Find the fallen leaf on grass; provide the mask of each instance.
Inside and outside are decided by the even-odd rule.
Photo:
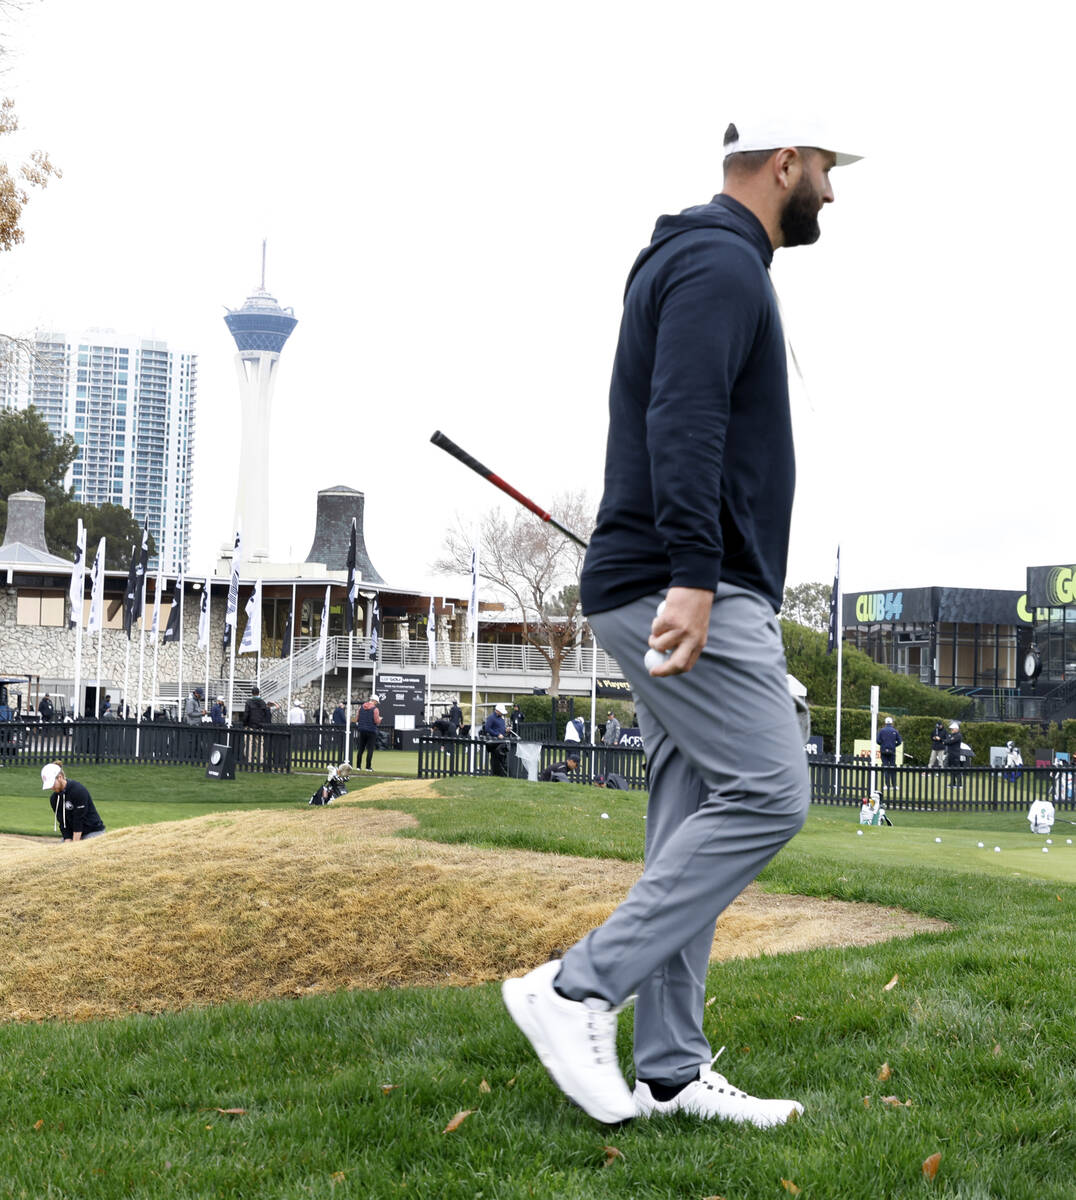
[[[883,991],[887,992],[892,990],[897,985],[899,977],[899,974],[894,974],[890,981],[884,986]]]
[[[793,1014],[789,1019],[790,1023],[800,1022],[804,1021],[804,1016],[797,1014]]]
[[[869,1095],[862,1098],[863,1106],[866,1108],[870,1108],[870,1102],[871,1098]]]
[[[621,1151],[615,1147],[607,1145],[603,1147],[605,1156],[603,1166],[608,1167],[613,1164],[616,1160],[623,1160],[624,1157]]]
[[[33,1127],[36,1130],[40,1130],[44,1125],[43,1119],[38,1119],[40,1120],[36,1121]]]
[[[248,1111],[244,1108],[219,1108],[219,1107],[212,1110],[224,1115],[245,1115]]]
[[[705,1007],[710,1007],[716,1000],[716,995],[706,1000]]]
[[[509,1089],[515,1085],[517,1077],[512,1077],[505,1086]]]
[[[491,1092],[491,1088],[487,1081],[483,1078],[481,1081],[478,1089],[480,1093],[486,1094]]]
[[[701,1200],[725,1200],[725,1198],[717,1195],[705,1197]]]
[[[884,1062],[877,1072],[877,1080],[884,1082],[889,1080],[891,1076],[891,1069],[888,1062]]]
[[[346,1177],[345,1171],[337,1171],[330,1176],[330,1180],[333,1184],[344,1181]]]
[[[933,1181],[937,1173],[940,1163],[942,1157],[940,1152],[936,1152],[925,1160],[922,1164],[922,1172],[925,1178],[929,1181]]]
[[[892,1107],[905,1107],[910,1108],[912,1104],[911,1098],[902,1103],[896,1095],[886,1096],[881,1098],[881,1102],[886,1105]]]
[[[794,1182],[782,1178],[781,1183],[783,1188],[792,1195],[796,1195],[800,1194],[801,1190]]]
[[[459,1128],[469,1115],[472,1115],[476,1110],[461,1110],[455,1114],[443,1131],[445,1133],[452,1132]]]
[[[1001,1049],[1000,1044],[995,1044],[991,1053],[995,1056],[999,1056],[1001,1053]]]

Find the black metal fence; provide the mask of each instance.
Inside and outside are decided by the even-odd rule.
[[[41,765],[52,760],[69,765],[99,763],[206,766],[213,745],[231,745],[239,771],[289,772],[292,760],[291,735],[287,726],[248,730],[207,724],[191,725],[179,723],[81,720],[73,722],[0,723],[0,767]]]
[[[1017,770],[974,766],[928,770],[909,766],[886,768],[861,761],[841,762],[811,760],[809,764],[812,803],[857,806],[874,790],[880,793],[883,806],[892,811],[1026,811],[1033,801],[1048,797],[1057,806],[1073,804],[1074,770],[1070,768],[1046,768],[1024,767]]]
[[[487,776],[504,774],[523,779],[528,777],[526,763],[533,753],[526,748],[536,744],[512,740],[505,742],[429,737],[418,737],[418,777],[423,778],[442,778],[465,775]],[[539,746],[537,766],[539,772],[549,765],[566,760],[570,754],[580,759],[578,769],[569,776],[572,782],[591,784],[605,781],[612,773],[620,776],[628,789],[645,789],[645,756],[641,748],[596,746],[577,742],[545,742]],[[503,771],[498,765],[498,757],[507,748]]]

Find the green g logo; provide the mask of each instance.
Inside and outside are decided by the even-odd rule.
[[[1062,566],[1051,569],[1047,580],[1046,589],[1047,602],[1051,606],[1061,606],[1069,604],[1076,600],[1076,569],[1072,566]]]

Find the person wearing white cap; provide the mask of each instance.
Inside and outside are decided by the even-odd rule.
[[[357,750],[356,765],[367,773],[372,773],[372,758],[377,742],[377,731],[382,721],[379,705],[379,697],[372,692],[369,698],[360,708],[355,719],[357,738]],[[366,766],[361,768],[362,756],[365,751],[366,757]]]
[[[902,736],[896,728],[892,716],[886,716],[884,722],[883,727],[877,734],[876,740],[879,747],[882,766],[882,775],[885,782],[885,790],[894,790],[897,783],[896,760],[896,748],[903,743]]]
[[[42,790],[51,792],[50,803],[64,841],[79,841],[99,836],[106,832],[106,828],[94,805],[88,789],[82,783],[67,779],[60,763],[54,762],[45,765],[41,770]]]
[[[954,720],[948,726],[949,731],[945,739],[946,755],[946,765],[950,772],[948,787],[964,787],[964,773],[961,769],[965,764],[965,756],[962,750],[963,742],[963,737],[960,731],[960,723]]]
[[[795,475],[784,334],[769,271],[775,249],[816,242],[821,208],[834,200],[830,171],[859,157],[814,124],[791,118],[779,122],[729,125],[724,136],[724,189],[708,203],[662,219],[629,275],[610,391],[605,488],[581,577],[581,603],[602,648],[614,657],[630,681],[647,756],[649,785],[645,871],[628,896],[604,924],[567,950],[564,956],[503,984],[505,1006],[561,1089],[595,1119],[612,1124],[634,1116],[684,1113],[769,1127],[803,1110],[797,1101],[750,1097],[713,1069],[713,1053],[703,1030],[706,979],[716,918],[803,825],[810,796],[803,742],[789,690],[779,627]],[[617,1014],[635,994],[635,1090],[629,1090],[616,1059]]]

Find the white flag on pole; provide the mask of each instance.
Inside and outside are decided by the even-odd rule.
[[[100,634],[103,627],[103,593],[105,569],[106,545],[106,540],[103,536],[100,540],[91,571],[91,600],[87,631],[91,634]]]
[[[69,627],[73,628],[82,623],[86,550],[86,531],[81,519],[78,519],[75,558],[69,584],[69,594],[70,604]]]
[[[155,586],[155,601],[150,633],[155,638],[159,632],[160,626],[160,614],[162,605],[164,585],[163,567],[159,566]]]
[[[428,645],[428,667],[433,668],[436,664],[436,617],[434,607],[434,600],[431,595],[430,601],[426,633]]]
[[[247,623],[239,649],[239,653],[255,653],[259,650],[261,642],[262,582],[258,579],[245,607]]]
[[[324,661],[327,649],[327,644],[329,617],[330,593],[331,585],[326,585],[325,597],[322,612],[320,636],[317,655],[317,661]]]
[[[207,650],[209,639],[209,617],[210,577],[206,577],[203,587],[200,608],[198,630],[198,650]]]

